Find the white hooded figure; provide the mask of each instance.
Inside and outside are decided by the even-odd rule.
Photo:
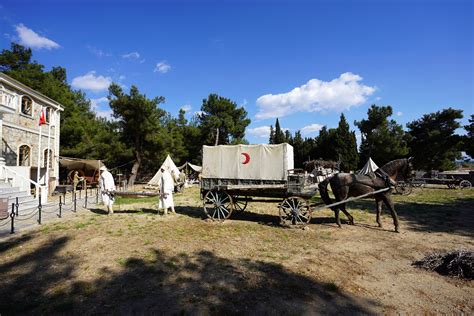
[[[113,177],[111,173],[109,172],[105,166],[103,166],[99,169],[101,173],[99,181],[100,191],[101,189],[102,200],[104,204],[107,208],[107,210],[109,214],[113,214],[113,207],[112,207],[115,199],[114,198],[114,193],[116,189]]]
[[[174,187],[174,180],[170,173],[166,169],[162,167],[161,170],[162,174],[160,180],[160,196],[158,206],[158,208],[164,210],[164,215],[167,215],[168,208],[171,208],[171,212],[175,213],[173,197]]]

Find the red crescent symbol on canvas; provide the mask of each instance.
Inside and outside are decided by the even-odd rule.
[[[241,163],[244,164],[248,164],[250,160],[250,157],[248,153],[241,153],[245,158],[245,160]]]

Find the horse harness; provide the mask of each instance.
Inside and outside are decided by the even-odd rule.
[[[355,184],[360,184],[371,187],[371,188],[375,189],[388,188],[392,188],[396,186],[396,182],[390,178],[390,177],[385,171],[380,168],[374,172],[370,175],[366,175],[372,180],[372,183],[367,182],[359,180],[356,177],[355,180],[350,186],[357,185]],[[373,181],[377,178],[378,178],[382,179],[385,185],[385,186],[376,185]]]

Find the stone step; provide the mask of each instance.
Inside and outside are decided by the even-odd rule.
[[[16,203],[16,198],[18,198],[19,205],[20,204],[28,202],[35,201],[36,201],[33,195],[30,195],[26,192],[22,192],[21,194],[14,197],[9,198],[9,203]]]
[[[21,192],[19,187],[11,187],[7,188],[4,188],[0,189],[0,198],[2,198],[14,196],[19,195],[17,194],[21,193]]]
[[[19,206],[19,214],[21,218],[22,214],[29,213],[33,211],[38,208],[38,202],[39,201],[35,200],[30,202],[22,203]],[[55,208],[59,208],[57,204],[53,202],[53,203],[50,202],[42,205],[42,210],[51,210]]]
[[[8,188],[12,186],[11,185],[9,182],[5,182],[5,180],[4,179],[0,179],[0,190],[4,188]]]

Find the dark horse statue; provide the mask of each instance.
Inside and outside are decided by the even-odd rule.
[[[341,201],[350,197],[354,197],[376,191],[384,188],[391,187],[392,189],[372,195],[375,199],[377,208],[376,219],[379,227],[383,227],[380,218],[382,210],[382,201],[390,211],[392,216],[396,232],[399,232],[399,226],[398,217],[391,199],[391,192],[396,181],[406,180],[411,176],[412,170],[411,158],[406,159],[400,159],[389,162],[382,167],[376,170],[374,175],[361,175],[345,173],[338,173],[331,177],[326,179],[319,184],[319,188],[321,196],[326,205],[333,203],[329,196],[327,187],[329,183],[336,200]],[[347,216],[350,224],[354,225],[353,217],[347,212],[345,203],[331,208],[335,213],[336,224],[341,227],[339,215],[340,210]]]

